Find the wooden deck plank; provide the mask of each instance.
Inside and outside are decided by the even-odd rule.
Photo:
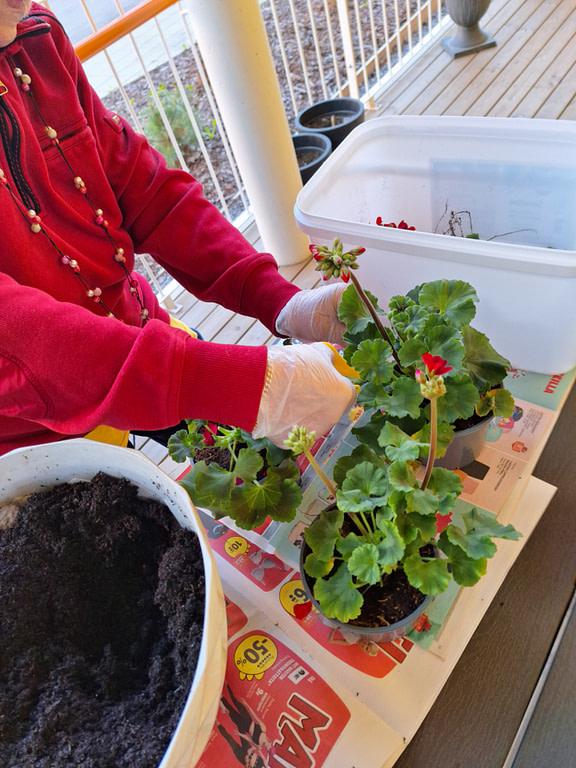
[[[557,29],[551,29],[549,25],[543,25],[532,41],[534,45],[541,44],[538,50],[524,49],[518,57],[507,66],[507,74],[516,76],[513,87],[507,88],[491,109],[486,113],[490,116],[511,116],[532,117],[534,113],[530,111],[528,98],[541,82],[549,80],[549,71],[555,71],[558,64],[557,58],[570,56],[573,61],[574,56],[573,49],[576,32],[576,8],[571,10],[569,4],[561,4],[555,23],[562,19],[562,25]],[[564,10],[567,17],[562,18]],[[548,83],[549,91],[552,84]]]
[[[542,3],[537,0],[531,0],[522,5],[506,22],[495,35],[497,46],[470,57],[469,66],[463,71],[461,77],[452,85],[458,90],[458,94],[447,107],[442,106],[446,101],[446,94],[442,92],[432,104],[436,114],[467,115],[485,115],[503,93],[513,86],[516,76],[514,68],[524,48],[546,21],[550,11],[548,6],[552,3],[557,5],[563,0],[552,0]]]
[[[498,48],[490,48],[475,54],[452,59],[438,40],[437,44],[441,56],[440,60],[434,59],[433,65],[440,70],[431,78],[432,73],[427,71],[425,76],[428,81],[428,87],[424,89],[420,83],[416,83],[421,92],[411,103],[407,111],[411,114],[442,114],[459,95],[462,91],[474,93],[477,88],[482,88],[481,73],[497,53]],[[486,14],[482,21],[482,27],[496,38],[499,44],[511,34],[507,25],[512,12],[509,4],[502,1],[498,3],[492,3],[489,9],[494,15]],[[450,37],[452,28],[448,28],[446,37]]]
[[[493,60],[488,70],[491,77],[489,87],[485,88],[482,96],[464,113],[474,115],[488,115],[505,95],[509,102],[517,99],[516,92],[525,87],[525,76],[524,71],[532,55],[536,58],[546,46],[555,30],[550,29],[549,20],[552,10],[562,17],[567,5],[560,0],[553,0],[553,3],[543,3],[538,5],[518,30],[511,37]],[[509,116],[505,111],[501,111],[500,116]]]
[[[538,118],[563,118],[567,107],[574,104],[576,77],[576,64],[573,64],[567,71],[564,79],[556,82],[555,86],[548,91],[548,95],[534,116]]]

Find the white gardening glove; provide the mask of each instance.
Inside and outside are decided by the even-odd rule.
[[[297,339],[305,343],[317,341],[327,341],[343,346],[343,334],[346,329],[344,324],[338,319],[337,310],[343,292],[347,287],[344,283],[340,282],[308,290],[303,290],[293,296],[277,316],[276,329],[279,335]]]
[[[319,437],[329,431],[352,405],[356,396],[355,388],[349,380],[337,372],[333,365],[334,353],[326,344],[316,343],[308,345],[274,346],[268,348],[268,358],[266,380],[259,408],[256,427],[253,432],[254,438],[267,437],[278,446],[284,447],[284,441],[294,426],[305,426]]]

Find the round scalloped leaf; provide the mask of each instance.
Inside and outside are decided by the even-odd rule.
[[[342,564],[336,573],[328,579],[318,579],[314,586],[314,595],[326,617],[333,618],[345,623],[355,618],[360,614],[363,601],[363,596],[355,586],[352,577],[347,568],[346,564]]]
[[[450,581],[450,575],[446,561],[440,558],[423,559],[419,554],[414,554],[404,560],[403,564],[406,575],[411,584],[425,594],[430,595],[443,593],[447,588]]]
[[[458,280],[448,280],[444,279],[429,282],[421,286],[418,298],[420,305],[431,311],[435,311],[446,317],[454,326],[461,328],[469,324],[476,314],[476,308],[475,303],[479,300],[476,291],[469,283]]]

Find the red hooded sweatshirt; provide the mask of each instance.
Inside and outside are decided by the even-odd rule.
[[[19,24],[15,41],[0,51],[0,164],[6,182],[0,184],[0,454],[17,447],[82,435],[103,424],[122,430],[167,428],[185,418],[206,418],[251,430],[256,420],[265,373],[267,348],[215,344],[192,339],[186,332],[171,327],[150,286],[138,275],[138,288],[150,319],[142,328],[141,309],[115,256],[115,246],[123,247],[128,271],[133,269],[135,252],[149,254],[189,291],[202,300],[216,302],[236,312],[256,317],[273,332],[276,315],[298,289],[280,276],[272,255],[257,252],[203,196],[200,184],[186,172],[167,169],[164,159],[119,116],[107,111],[90,86],[69,40],[55,16],[34,3],[28,16]],[[82,277],[102,291],[101,299],[114,317],[87,295],[87,290],[70,267],[61,263],[61,253],[78,262]],[[112,244],[86,198],[74,183],[75,176],[81,177],[96,208],[103,210]],[[45,122],[56,131],[66,162],[47,133]],[[29,209],[40,217],[41,231],[33,233]],[[36,108],[22,80],[28,74]]]

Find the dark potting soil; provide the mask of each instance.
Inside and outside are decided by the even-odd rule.
[[[12,527],[0,531],[0,765],[4,768],[156,768],[166,750],[184,706],[192,681],[201,641],[204,612],[204,573],[200,546],[195,533],[182,529],[168,509],[155,501],[139,498],[137,488],[126,480],[99,474],[92,481],[61,485],[30,497],[20,510]]]

